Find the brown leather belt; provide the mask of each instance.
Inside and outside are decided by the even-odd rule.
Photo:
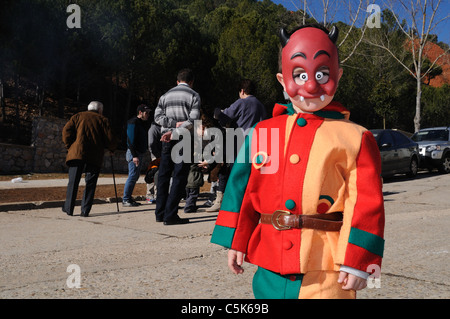
[[[338,212],[322,214],[308,215],[295,215],[290,213],[289,211],[278,210],[271,214],[261,214],[260,223],[272,225],[276,230],[285,230],[293,228],[306,228],[327,231],[339,231],[342,225],[343,216],[342,212]]]

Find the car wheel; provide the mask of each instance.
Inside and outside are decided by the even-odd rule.
[[[443,158],[441,164],[439,168],[439,171],[442,173],[450,173],[450,153],[446,153]]]
[[[409,176],[413,177],[417,175],[418,171],[418,162],[417,158],[412,158],[410,164],[410,168],[408,173],[408,177]]]

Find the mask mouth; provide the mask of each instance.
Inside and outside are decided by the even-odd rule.
[[[306,97],[307,99],[319,98],[322,102],[325,100],[325,94],[321,94],[323,95],[313,96],[307,96],[299,95],[299,98],[301,102],[304,102]]]
[[[323,102],[328,94],[329,95],[326,89],[320,86],[319,86],[313,91],[309,91],[303,86],[297,86],[297,89],[291,90],[287,93],[294,94],[290,97],[293,97],[298,96],[301,101],[304,101],[304,99],[319,99]]]

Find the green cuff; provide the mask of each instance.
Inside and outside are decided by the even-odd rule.
[[[368,232],[352,227],[350,233],[349,239],[349,243],[350,243],[365,249],[372,253],[377,255],[383,258],[384,244],[384,239],[378,236]]]
[[[216,225],[213,231],[211,239],[211,243],[217,244],[228,248],[231,248],[233,239],[234,237],[235,229],[233,228],[226,227],[224,226]]]

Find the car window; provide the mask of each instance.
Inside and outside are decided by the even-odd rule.
[[[404,135],[401,133],[397,132],[393,131],[395,132],[391,132],[391,133],[393,136],[396,143],[396,144],[401,145],[403,145],[411,143],[409,139]]]
[[[412,138],[413,140],[417,142],[422,141],[448,141],[449,135],[449,131],[447,130],[427,130],[425,131],[420,131],[414,134]]]
[[[381,146],[383,146],[385,144],[390,144],[392,146],[394,145],[394,141],[389,131],[384,131],[380,137],[379,144]]]

